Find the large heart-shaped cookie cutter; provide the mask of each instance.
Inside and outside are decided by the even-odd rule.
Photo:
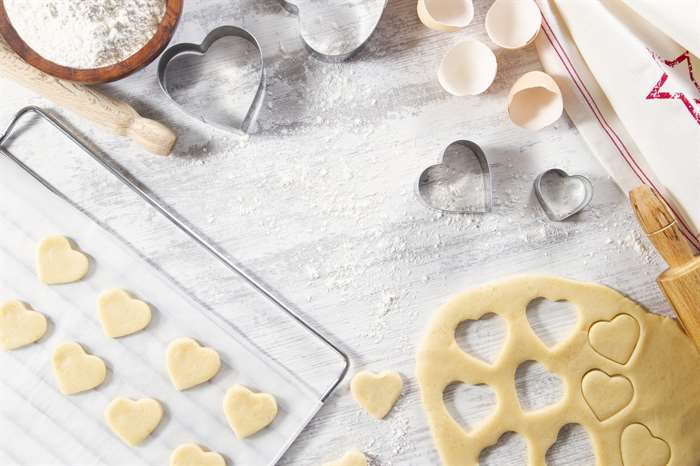
[[[307,49],[316,57],[324,61],[333,62],[339,62],[349,59],[363,47],[373,34],[384,13],[388,0],[280,0],[283,7],[288,11],[298,17],[299,33]],[[356,33],[356,37],[349,40],[344,36],[350,33]]]
[[[256,119],[263,102],[266,86],[266,76],[261,45],[253,35],[244,29],[234,26],[221,26],[209,32],[201,44],[187,43],[180,43],[172,46],[165,51],[159,60],[157,73],[160,87],[169,99],[181,110],[188,115],[213,126],[238,133],[248,133]],[[189,111],[173,97],[168,89],[166,75],[168,65],[176,56],[187,53],[194,53],[204,56],[212,44],[223,37],[238,37],[246,40],[255,46],[259,60],[258,68],[260,75],[259,84],[252,102],[243,119],[239,121],[235,121],[230,125],[224,125],[216,122],[203,119],[201,115],[194,114]]]
[[[432,165],[426,168],[419,177],[416,187],[417,194],[423,203],[430,208],[449,213],[486,213],[491,211],[493,203],[492,182],[489,164],[481,147],[472,141],[464,140],[457,140],[448,145],[443,152],[438,164]],[[468,193],[463,189],[456,189],[448,184],[449,178],[462,175],[466,178],[468,167],[464,166],[457,166],[447,158],[451,156],[475,158],[479,164],[482,186],[473,186],[473,188],[483,190],[482,205],[466,204],[460,195]],[[437,186],[448,187],[443,189],[441,199],[433,199],[430,192]]]
[[[588,206],[592,200],[593,196],[593,185],[589,178],[582,175],[570,175],[562,169],[554,168],[541,173],[534,181],[534,192],[542,208],[549,219],[553,221],[560,222],[565,220],[580,212]],[[553,176],[563,180],[569,179],[577,181],[583,189],[583,195],[580,201],[575,205],[570,206],[567,210],[565,205],[563,210],[559,211],[553,207],[552,203],[553,199],[549,199],[544,192],[543,183],[546,179]],[[567,203],[567,199],[555,199],[563,204]]]

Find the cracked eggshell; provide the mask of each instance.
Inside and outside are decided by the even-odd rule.
[[[443,32],[455,32],[465,27],[472,21],[474,14],[474,9],[472,0],[418,0],[417,6],[417,10],[419,18],[424,25],[432,29]]]
[[[563,111],[563,101],[560,89],[552,77],[542,71],[533,71],[525,74],[516,81],[509,92],[507,109],[510,118],[513,123],[521,127],[532,130],[539,130],[559,119]]]
[[[488,11],[485,20],[485,28],[491,40],[500,47],[508,49],[518,49],[526,46],[535,39],[541,27],[541,13],[536,3],[532,0],[496,0]]]
[[[497,69],[497,62],[495,56],[488,46],[476,40],[468,40],[457,44],[448,51],[442,60],[438,72],[438,79],[443,88],[452,95],[461,96],[481,94],[489,88],[495,77]]]

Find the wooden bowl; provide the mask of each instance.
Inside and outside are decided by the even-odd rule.
[[[183,0],[165,0],[166,8],[164,15],[153,37],[138,51],[124,60],[115,64],[98,68],[88,69],[78,69],[59,65],[42,57],[26,44],[11,24],[4,6],[4,1],[0,0],[0,34],[11,48],[23,59],[28,63],[46,73],[62,79],[89,84],[103,83],[121,79],[148,65],[163,51],[172,38],[180,17],[183,6]]]

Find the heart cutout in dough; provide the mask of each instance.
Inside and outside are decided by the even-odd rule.
[[[461,322],[457,327],[455,331],[455,340],[460,348],[466,353],[490,365],[494,363],[501,353],[506,340],[507,332],[507,325],[504,319],[500,316],[494,313],[486,313],[477,320],[469,319]]]
[[[66,395],[70,395],[89,390],[98,386],[104,381],[106,374],[106,367],[104,361],[100,358],[93,355],[87,354],[80,344],[73,342],[68,342],[60,345],[53,351],[52,362],[53,372],[61,392]]]
[[[167,368],[172,382],[178,390],[184,390],[196,386],[209,380],[216,375],[220,368],[221,363],[219,355],[214,349],[207,347],[202,347],[193,339],[184,337],[175,340],[170,343],[167,349]]]
[[[533,299],[527,304],[526,311],[526,317],[531,329],[542,343],[549,348],[552,348],[567,341],[568,337],[571,335],[575,328],[579,318],[576,306],[570,302],[565,300],[551,300],[541,297]]]
[[[325,463],[321,466],[367,466],[368,463],[365,455],[361,451],[357,450],[353,450],[348,452],[341,458],[337,460]]]
[[[600,321],[593,324],[589,331],[589,341],[594,350],[604,357],[625,366],[634,352],[638,342],[640,334],[639,323],[631,316],[627,314],[621,314],[608,321]]]
[[[73,248],[69,240],[63,236],[56,235],[44,238],[38,245],[36,257],[36,265],[38,277],[43,283],[51,285],[69,283],[78,281],[84,277],[87,273],[89,268],[89,261],[87,256],[81,252]]]
[[[621,440],[621,445],[622,457],[624,466],[663,466],[667,465],[671,455],[670,446],[662,439],[654,436],[647,427],[639,423],[635,423],[626,427],[622,433]]]
[[[44,315],[38,312],[27,309],[22,302],[15,300],[4,302],[0,307],[0,347],[5,350],[10,350],[22,347],[37,341],[46,333],[47,327],[47,321]]]
[[[599,421],[604,421],[612,417],[624,409],[633,400],[634,390],[632,383],[626,377],[619,375],[610,376],[601,370],[592,370],[583,377],[582,384],[582,392],[585,400]]]
[[[245,387],[239,385],[235,385],[228,390],[225,396],[223,404],[223,409],[228,422],[238,439],[243,439],[251,436],[271,424],[277,414],[278,410],[277,404],[274,396],[266,393],[255,393]]]
[[[375,374],[367,371],[361,371],[354,376],[351,382],[351,392],[356,402],[366,411],[372,416],[378,419],[384,418],[392,408],[400,396],[403,385],[401,377],[397,372],[392,372],[386,371],[379,374]]]
[[[135,446],[143,442],[156,428],[162,419],[163,411],[161,404],[156,400],[148,398],[135,401],[122,397],[117,397],[107,407],[104,414],[106,422],[112,431],[129,446]]]
[[[149,323],[151,319],[151,311],[149,305],[142,301],[130,297],[126,291],[119,289],[109,289],[100,294],[97,303],[99,317],[104,333],[109,337],[116,338],[132,334],[145,328]]]
[[[197,445],[193,443],[187,443],[176,448],[171,455],[170,460],[170,466],[225,466],[226,464],[225,459],[219,453],[212,451],[205,451]]]

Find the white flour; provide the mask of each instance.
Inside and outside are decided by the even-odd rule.
[[[165,11],[165,0],[5,0],[4,5],[11,23],[17,32],[28,45],[41,56],[59,65],[82,69],[95,68],[114,64],[127,58],[138,50],[152,38]]]

